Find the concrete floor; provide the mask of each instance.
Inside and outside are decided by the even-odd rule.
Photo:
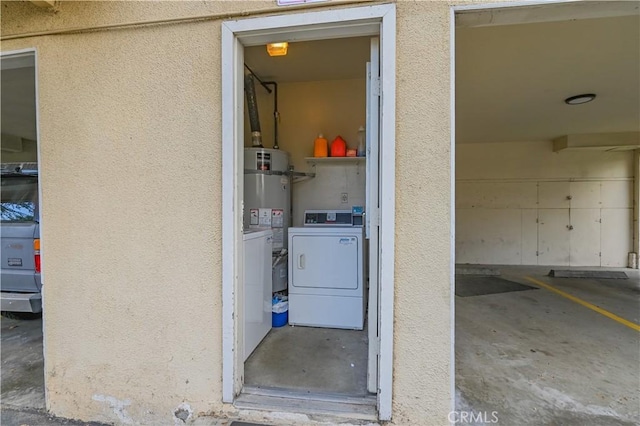
[[[456,297],[456,368],[457,410],[483,414],[485,420],[492,420],[491,413],[495,411],[501,425],[640,425],[640,333],[601,314],[546,289],[535,290],[468,297]],[[629,280],[608,280],[548,278],[549,267],[499,267],[502,277],[522,284],[535,285],[523,277],[530,276],[637,324],[640,319],[640,278],[637,271],[627,270]],[[467,424],[485,424],[480,421]]]
[[[19,408],[40,409],[45,409],[44,388],[44,370],[42,334],[42,319],[30,320],[17,320],[0,317],[1,333],[1,391],[0,396],[3,406]]]
[[[279,328],[273,328],[245,363],[245,385],[256,387],[282,388],[307,392],[346,394],[352,396],[363,396],[367,394],[366,388],[367,372],[368,342],[366,329],[361,331],[295,326],[284,326]]]
[[[458,410],[483,415],[489,425],[494,410],[501,425],[640,425],[640,333],[628,327],[546,289],[467,297],[456,297],[456,404]],[[246,381],[247,385],[310,389],[319,392],[365,393],[366,375],[366,332],[286,326],[272,331],[246,364]],[[1,380],[2,424],[76,424],[53,419],[43,412],[44,398],[41,320],[29,321],[1,318],[2,357]],[[546,276],[550,268],[526,267],[498,267],[503,278],[534,286],[523,277],[530,276],[635,323],[640,323],[640,276],[638,271],[624,270],[630,275],[630,280],[605,280],[550,278]],[[268,377],[260,367],[260,357],[269,358],[268,344],[278,348],[281,357],[271,361],[282,369]],[[204,425],[228,425],[231,420],[202,417],[195,423]],[[305,360],[305,364],[291,363],[292,359]],[[333,376],[329,371],[342,371]],[[478,421],[463,424],[484,424]],[[311,378],[323,378],[322,383]]]

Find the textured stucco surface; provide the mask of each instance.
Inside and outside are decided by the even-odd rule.
[[[220,28],[216,22],[43,38],[3,43],[3,51],[34,45],[38,49],[39,75],[43,229],[45,366],[48,408],[58,416],[105,421],[133,419],[148,424],[159,418],[171,418],[172,410],[185,400],[202,412],[220,407],[221,396],[221,253],[220,249],[221,173],[219,46]]]
[[[397,13],[397,43],[396,212],[394,360],[393,413],[395,422],[399,424],[443,424],[450,409],[451,399],[450,373],[451,361],[450,344],[451,328],[450,301],[450,175],[449,6],[443,2],[425,3],[399,2]]]
[[[57,415],[95,421],[171,422],[173,410],[184,401],[197,413],[222,410],[221,369],[221,154],[220,21],[200,22],[5,41],[1,50],[38,47],[44,227],[46,374],[48,408]],[[395,309],[393,415],[396,424],[444,424],[451,405],[450,225],[449,6],[443,2],[399,2],[397,9],[397,112]],[[140,3],[108,7],[100,3],[60,7],[56,14],[25,4],[3,5],[3,34],[195,14],[200,11],[272,8],[272,1],[250,3],[164,4],[156,9]]]

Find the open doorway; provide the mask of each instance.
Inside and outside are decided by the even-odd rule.
[[[621,424],[638,422],[638,404],[622,395],[636,392],[638,381],[638,270],[624,267],[635,254],[633,224],[638,215],[633,186],[638,177],[639,121],[640,28],[637,7],[623,2],[559,2],[551,4],[477,5],[454,8],[455,54],[454,61],[455,153],[455,351],[456,419],[483,415],[486,422],[517,424],[583,423]],[[586,342],[599,342],[587,350],[581,346]],[[584,371],[594,372],[582,382]],[[605,357],[608,365],[597,368]],[[554,395],[562,395],[563,404]]]
[[[244,191],[245,285],[245,368],[244,391],[254,388],[337,394],[353,397],[367,397],[368,337],[367,316],[369,279],[365,213],[371,210],[367,205],[367,162],[378,162],[365,152],[367,113],[367,66],[371,66],[371,50],[378,48],[377,40],[370,37],[354,37],[289,43],[287,55],[270,56],[264,45],[245,47],[246,84],[255,79],[255,89],[246,87]],[[269,228],[272,238],[272,255],[263,263],[271,263],[272,289],[262,293],[254,283],[256,255],[250,252],[255,233]],[[286,310],[272,314],[268,313],[266,323],[256,321],[255,314],[272,300],[273,295]],[[252,140],[257,128],[261,133],[261,144]],[[251,102],[254,91],[257,103]]]
[[[40,256],[40,190],[38,147],[36,68],[36,55],[34,49],[20,51],[3,52],[1,56],[1,140],[0,144],[1,156],[1,222],[2,252],[1,283],[2,372],[1,395],[3,403],[18,409],[45,409],[44,366],[42,322],[42,280]]]
[[[241,404],[245,395],[260,390],[261,395],[341,403],[350,402],[371,407],[361,411],[365,418],[390,418],[392,300],[393,272],[393,208],[394,62],[395,10],[392,5],[358,8],[228,22],[223,27],[223,68],[223,89],[223,127],[230,144],[225,146],[225,201],[223,211],[223,242],[227,256],[223,278],[223,303],[225,337],[223,379],[223,400]],[[274,329],[270,320],[272,294],[288,297],[288,325]],[[266,43],[289,41],[290,57],[270,58],[266,53]],[[245,107],[245,82],[249,78],[255,85],[246,102],[257,104],[261,127],[255,125],[255,111]],[[381,97],[386,89],[391,98],[386,102],[388,122],[381,121]],[[248,240],[263,238],[262,248],[249,247]],[[268,322],[267,330],[256,334],[256,322]],[[258,275],[267,276],[269,283],[251,284]],[[379,242],[386,238],[390,244],[385,251]],[[390,151],[382,163],[378,151]],[[292,63],[294,48],[302,56]],[[387,23],[386,39],[379,38]],[[265,136],[256,142],[257,131]],[[387,261],[388,270],[379,266]],[[264,183],[273,179],[273,187]]]

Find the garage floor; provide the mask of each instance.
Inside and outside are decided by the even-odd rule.
[[[640,332],[544,287],[536,290],[517,291],[469,297],[456,297],[456,369],[457,409],[482,415],[486,423],[490,423],[494,411],[500,424],[509,425],[633,425],[640,424]],[[548,278],[549,267],[499,267],[502,278],[522,284],[540,287],[524,277],[530,277],[636,324],[640,323],[640,278],[637,271],[625,270],[630,278],[625,280]],[[485,424],[479,421],[466,424]]]
[[[27,408],[32,409],[45,409],[44,388],[44,372],[42,330],[42,320],[17,320],[0,317],[1,331],[1,391],[0,396],[3,407]]]
[[[257,387],[283,388],[308,392],[345,394],[352,396],[365,396],[367,392],[366,388],[367,373],[368,341],[366,329],[361,331],[323,328],[285,326],[278,328],[273,328],[245,363],[245,385]]]

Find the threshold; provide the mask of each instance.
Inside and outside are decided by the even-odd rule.
[[[244,409],[297,413],[373,421],[378,421],[376,406],[376,395],[360,396],[351,396],[342,394],[301,392],[288,389],[245,386],[239,396],[235,399],[234,404],[235,408]]]

